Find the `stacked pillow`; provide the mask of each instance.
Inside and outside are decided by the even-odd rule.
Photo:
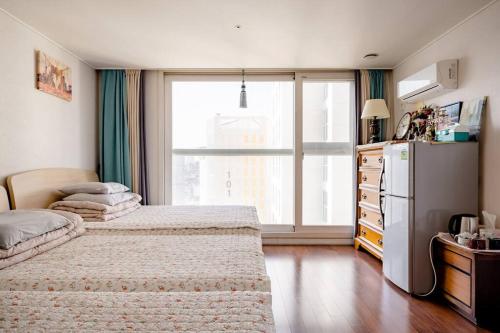
[[[65,195],[62,201],[58,201],[50,205],[49,209],[68,211],[79,214],[85,221],[108,221],[130,213],[134,211],[140,207],[141,196],[137,194],[129,192],[129,188],[121,184],[111,182],[107,183],[93,182],[84,183],[66,186],[59,190]]]
[[[38,210],[13,210],[5,212],[0,212],[0,269],[4,268],[23,261],[36,255],[45,252],[70,240],[84,233],[82,218],[76,214],[60,211]]]
[[[65,186],[59,190],[64,194],[69,195],[82,193],[91,194],[107,194],[122,193],[130,191],[128,187],[119,183],[113,182],[101,183],[103,182],[85,182],[87,183],[82,183]]]

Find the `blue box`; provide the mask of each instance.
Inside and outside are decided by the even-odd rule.
[[[469,140],[469,133],[467,132],[458,132],[447,130],[441,130],[436,133],[436,141],[443,142],[465,142]]]

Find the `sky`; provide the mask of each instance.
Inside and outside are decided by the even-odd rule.
[[[237,81],[212,82],[205,82],[195,81],[191,82],[183,81],[173,81],[172,89],[173,148],[205,148],[207,139],[207,121],[218,114],[224,116],[267,116],[272,117],[274,104],[278,96],[275,82],[246,82],[248,109],[239,109],[239,100],[241,88],[241,82]],[[280,82],[279,85],[285,97],[290,99],[290,103],[280,108],[281,115],[284,120],[282,126],[287,128],[287,132],[291,134],[293,130],[293,119],[294,113],[293,106],[294,82]],[[274,147],[277,148],[290,148],[293,140],[291,136],[285,144],[289,147]]]

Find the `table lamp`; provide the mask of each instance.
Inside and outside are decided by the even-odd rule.
[[[387,107],[384,99],[371,99],[366,101],[361,117],[363,119],[369,119],[370,137],[369,143],[375,143],[379,141],[377,135],[379,131],[379,127],[378,124],[377,119],[384,119],[390,117],[389,111]]]

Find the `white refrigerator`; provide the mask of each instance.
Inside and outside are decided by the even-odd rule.
[[[460,213],[478,214],[478,144],[474,142],[444,144],[440,143],[408,142],[384,145],[384,164],[383,164],[381,205],[383,214],[384,229],[383,271],[386,278],[405,291],[414,294],[426,294],[433,286],[433,274],[429,256],[429,244],[432,237],[439,232],[446,232],[449,220],[452,215]]]

